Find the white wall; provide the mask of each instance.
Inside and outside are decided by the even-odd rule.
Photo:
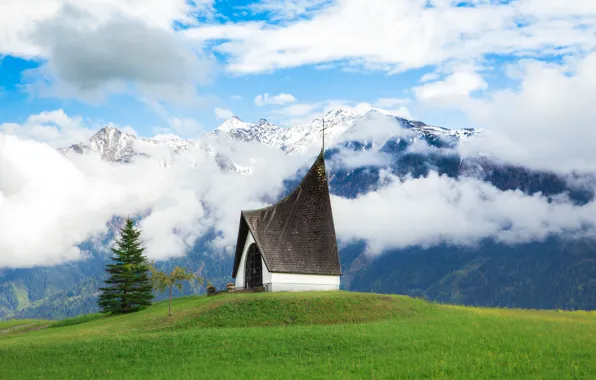
[[[272,273],[269,272],[265,263],[261,255],[262,265],[262,277],[263,285],[267,288],[268,285],[266,284],[270,284],[272,281]]]
[[[277,273],[271,273],[271,283],[266,290],[275,292],[282,291],[308,291],[339,290],[340,282],[340,276],[336,275],[319,275],[299,274]]]

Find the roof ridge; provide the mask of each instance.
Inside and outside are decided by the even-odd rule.
[[[324,158],[324,152],[323,148],[317,157],[314,162],[304,176],[301,181],[294,189],[294,190],[284,197],[279,200],[274,204],[260,208],[256,209],[245,210],[241,210],[241,213],[247,213],[261,211],[271,207],[285,200],[291,196],[297,189],[301,187],[306,179],[308,174],[312,171],[319,161],[321,159],[323,167],[325,168],[325,174],[326,170]]]

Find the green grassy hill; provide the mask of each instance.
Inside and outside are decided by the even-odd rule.
[[[199,296],[179,298],[174,301],[174,317],[167,318],[167,303],[162,302],[135,314],[106,317],[99,315],[91,315],[57,322],[35,321],[18,321],[0,322],[0,379],[82,379],[86,378],[139,379],[159,378],[170,379],[241,379],[406,378],[422,378],[477,379],[487,378],[596,379],[596,313],[473,308],[439,305],[408,297],[344,292],[322,293],[284,293],[226,294],[213,297]]]

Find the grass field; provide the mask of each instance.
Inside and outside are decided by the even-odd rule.
[[[134,314],[106,317],[94,315],[58,322],[40,330],[6,329],[33,323],[38,327],[49,325],[43,321],[0,322],[0,379],[203,379],[348,379],[414,378],[483,379],[596,379],[596,313],[473,308],[437,305],[406,297],[344,292],[323,293],[283,293],[227,294],[211,297],[185,297],[174,300],[174,317],[167,318],[167,303],[159,303],[146,310]]]

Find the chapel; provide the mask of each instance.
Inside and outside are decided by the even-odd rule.
[[[292,291],[339,290],[341,271],[324,157],[323,148],[312,166],[292,193],[275,204],[261,209],[241,211],[233,271],[232,275],[235,280],[236,289],[247,289],[258,288],[269,292]]]

